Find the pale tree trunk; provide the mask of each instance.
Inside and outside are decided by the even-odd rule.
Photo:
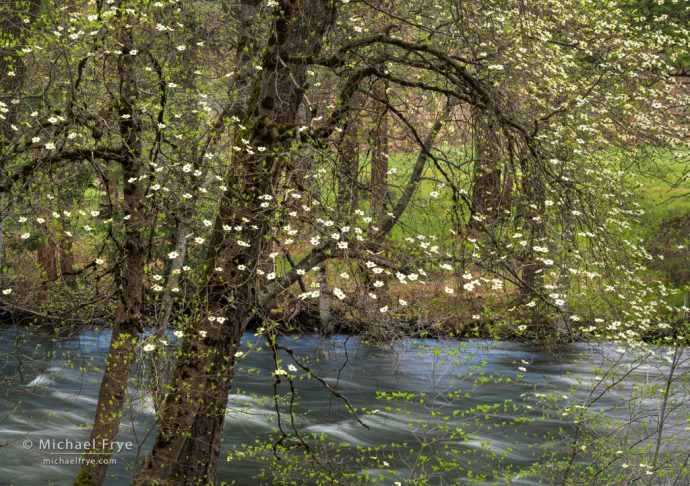
[[[257,17],[261,4],[259,0],[242,0],[231,6],[224,3],[223,8],[228,10],[238,24],[238,43],[236,52],[237,66],[234,88],[236,92],[236,98],[227,112],[227,116],[240,114],[245,111],[248,99],[248,90],[251,80],[250,70],[253,57],[256,53]],[[196,205],[194,199],[183,205],[177,225],[173,246],[173,251],[178,255],[173,259],[170,269],[164,294],[161,300],[160,317],[157,323],[157,329],[164,331],[170,323],[174,298],[172,289],[178,286],[187,250],[187,237],[191,231],[188,221],[192,218],[196,210]],[[188,70],[183,77],[186,88],[191,91],[195,89],[195,76],[192,71],[196,67],[198,60],[198,51],[193,47],[185,51],[186,59],[183,67]],[[199,169],[205,147],[190,147],[188,152],[194,161],[194,168]],[[185,122],[189,126],[194,126],[199,124],[197,117],[193,112],[195,106],[190,106]],[[198,29],[199,27],[190,13],[185,20],[186,28]],[[199,177],[196,184],[192,187],[192,192],[196,192],[201,184],[203,177]]]
[[[374,93],[376,97],[374,115],[375,116],[374,125],[371,137],[373,150],[372,155],[371,178],[371,196],[372,216],[374,224],[378,224],[385,217],[386,209],[386,204],[389,196],[388,189],[388,174],[389,166],[388,162],[389,150],[388,146],[389,142],[388,125],[388,108],[386,103],[388,99],[386,84],[384,80],[377,80],[374,87]]]
[[[359,126],[361,122],[361,111],[363,107],[364,98],[361,93],[356,92],[350,99],[348,103],[348,112],[345,118],[345,124],[338,148],[337,184],[338,196],[338,212],[342,220],[349,222],[354,221],[354,211],[358,208],[359,202]],[[327,272],[325,263],[319,271],[319,281],[320,293],[318,302],[321,331],[325,334],[331,334],[333,329],[331,303],[331,296],[328,292]]]
[[[205,276],[199,297],[201,314],[187,330],[160,422],[161,426],[155,444],[146,459],[136,485],[214,483],[224,418],[235,361],[234,356],[244,330],[258,305],[257,289],[236,266],[242,264],[252,268],[268,250],[265,239],[270,233],[269,222],[273,214],[271,208],[261,208],[258,196],[266,194],[282,175],[285,168],[283,160],[266,155],[241,153],[233,160],[226,177],[226,183],[230,189],[221,204],[210,243]],[[255,75],[251,99],[241,121],[248,129],[241,135],[253,145],[271,148],[283,145],[281,127],[294,124],[303,95],[302,90],[306,80],[306,65],[281,61],[289,56],[309,56],[318,53],[326,30],[334,20],[333,4],[315,0],[282,0],[275,11],[274,28],[261,61],[262,70]],[[249,248],[237,245],[236,240],[225,235],[222,225],[235,225],[243,217],[249,219],[242,237],[251,243]],[[207,319],[209,315],[226,317],[225,323]],[[220,265],[224,272],[213,271]]]
[[[176,230],[173,251],[177,254],[171,263],[165,288],[160,307],[160,315],[157,320],[154,332],[157,341],[165,338],[165,333],[171,321],[176,289],[180,283],[187,250],[187,237],[191,230],[188,224],[180,219]],[[165,396],[164,387],[169,379],[168,366],[166,359],[160,350],[156,349],[152,355],[153,377],[153,402],[156,415],[161,413]]]
[[[314,197],[318,197],[319,188],[317,185],[311,184],[308,177],[313,166],[313,162],[312,158],[303,154],[296,153],[295,170],[293,176],[295,180],[295,184],[300,191],[304,193],[309,193]],[[302,103],[299,108],[297,118],[297,126],[309,126],[311,122],[311,116],[306,103]],[[299,144],[301,141],[301,132],[298,132],[296,137]]]
[[[389,196],[388,187],[388,172],[389,168],[388,157],[389,153],[388,114],[388,108],[387,103],[388,99],[387,88],[385,80],[379,79],[374,82],[374,121],[370,136],[372,151],[371,172],[370,176],[371,194],[370,204],[371,208],[372,225],[377,226],[386,218],[387,201]],[[388,298],[383,292],[378,292],[373,285],[375,279],[370,278],[370,272],[365,272],[365,280],[367,293],[379,294],[377,300],[364,297],[367,319],[371,319],[371,324],[375,325],[380,322],[379,308],[389,303]]]
[[[10,285],[9,279],[7,276],[8,265],[5,244],[5,222],[5,215],[8,210],[8,206],[6,202],[6,196],[4,193],[0,193],[0,288],[4,288]]]
[[[107,445],[113,442],[118,433],[126,394],[128,378],[134,361],[137,338],[141,330],[140,313],[142,300],[145,257],[144,229],[146,222],[144,212],[144,184],[139,178],[143,175],[139,112],[136,107],[136,69],[133,56],[120,55],[117,64],[120,83],[119,90],[118,112],[120,116],[119,129],[125,148],[122,164],[123,192],[122,208],[125,215],[125,236],[119,271],[116,276],[117,295],[119,300],[105,370],[100,388],[96,413],[90,439],[96,444],[96,448],[87,452],[84,458],[90,461],[81,468],[74,484],[81,485],[103,485],[108,465],[103,463],[113,452]],[[120,38],[123,52],[129,52],[134,48],[131,30],[122,27]]]
[[[61,196],[59,204],[63,216],[60,221],[61,225],[61,233],[59,243],[59,263],[60,277],[64,283],[71,285],[74,280],[74,250],[73,237],[69,236],[72,230],[71,217],[66,214],[64,210],[65,208],[69,209],[70,203],[81,206],[83,201],[83,191],[78,186],[76,194],[69,191]],[[61,176],[64,180],[74,179],[78,179],[79,169],[73,166],[65,168]]]
[[[162,297],[154,333],[159,338],[163,338],[171,318],[175,294],[173,290],[179,285],[187,251],[187,237],[192,232],[188,222],[196,211],[196,200],[184,200],[178,214],[172,249],[177,255],[172,261],[166,277],[166,284]],[[185,89],[191,93],[196,91],[196,81],[193,72],[199,62],[198,49],[195,43],[191,43],[190,47],[181,53],[182,82]],[[192,161],[194,170],[199,170],[200,152],[195,139],[190,143],[182,143],[177,151],[180,155],[188,157]],[[193,4],[183,6],[183,16],[186,29],[198,37],[199,26],[193,13]],[[190,127],[198,127],[200,123],[195,106],[196,100],[191,98],[183,116],[184,125]],[[204,177],[197,177],[192,184],[191,193],[197,193]],[[157,397],[161,396],[160,387],[156,386],[154,393],[154,405],[159,403]],[[157,351],[153,358],[158,369],[162,363],[159,353]],[[162,380],[157,371],[155,379]],[[184,177],[180,172],[177,176]]]
[[[172,245],[169,251],[176,253],[167,270],[166,279],[154,325],[153,334],[157,343],[165,339],[166,332],[172,320],[176,291],[182,279],[182,272],[187,253],[187,237],[193,233],[189,223],[197,208],[195,199],[182,201],[176,215],[170,215],[170,218],[176,220]],[[152,400],[156,417],[160,414],[165,396],[164,388],[170,377],[171,362],[164,349],[156,348],[150,355],[152,371]],[[181,78],[184,89],[191,94],[197,91],[196,80],[193,71],[199,63],[199,53],[196,43],[190,43],[189,47],[180,54]],[[191,160],[194,172],[200,169],[200,152],[195,135],[187,142],[180,142],[176,152],[182,164]],[[200,38],[199,27],[194,14],[194,1],[182,5],[182,16],[186,31],[196,38]],[[198,127],[202,125],[195,108],[196,98],[191,96],[183,113],[182,122],[185,127]],[[196,195],[204,179],[204,175],[200,177],[188,178],[189,192]],[[183,181],[187,176],[179,170],[176,175]],[[158,66],[159,76],[163,76],[162,68]]]
[[[36,256],[36,261],[43,271],[45,275],[46,280],[51,281],[55,281],[58,277],[58,253],[53,226],[49,224],[44,226],[39,241],[39,245]],[[52,205],[41,210],[39,214],[47,221],[51,221]],[[39,157],[40,155],[37,150],[35,156]]]
[[[2,197],[0,194],[0,286],[4,287],[4,283],[6,267],[6,259],[4,239],[4,207],[2,207]]]
[[[331,302],[327,280],[326,264],[324,263],[319,270],[319,315],[321,327],[321,332],[326,335],[332,334],[333,330]]]
[[[56,234],[51,224],[45,226],[39,242],[39,247],[37,251],[37,262],[43,271],[47,280],[52,282],[58,279],[59,271],[58,269],[59,263],[58,259],[59,253],[58,245],[56,241]],[[51,209],[44,209],[41,213],[44,218],[48,221],[52,220]],[[37,158],[40,157],[40,149],[32,149],[33,156]],[[59,206],[53,207],[59,214],[60,210]]]
[[[176,230],[173,250],[176,254],[171,263],[164,294],[161,300],[160,313],[160,317],[157,323],[157,333],[167,328],[170,322],[171,318],[175,292],[173,290],[179,285],[181,278],[181,273],[187,253],[187,237],[191,231],[191,227],[183,220],[179,220]]]

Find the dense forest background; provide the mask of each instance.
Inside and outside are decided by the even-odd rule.
[[[690,281],[690,164],[688,146],[689,4],[681,0],[476,0],[392,1],[384,0],[3,0],[0,6],[0,307],[7,324],[35,328],[58,339],[93,327],[113,332],[90,435],[102,445],[117,438],[134,368],[144,363],[147,377],[137,385],[154,403],[158,436],[135,476],[137,485],[214,483],[227,401],[236,365],[250,350],[240,348],[242,334],[251,329],[274,351],[275,380],[295,385],[277,337],[288,333],[355,334],[380,345],[406,337],[514,339],[557,350],[573,341],[612,341],[631,350],[661,345],[677,353],[679,366],[688,338],[688,285]],[[108,465],[92,463],[81,468],[76,484],[103,484]],[[652,447],[653,471],[663,470],[659,445]],[[92,459],[106,459],[111,452],[104,446],[86,453]],[[348,400],[324,382],[324,392]],[[295,429],[297,447],[308,445]]]

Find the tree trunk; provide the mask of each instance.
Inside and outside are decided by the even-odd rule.
[[[331,300],[328,291],[326,264],[324,263],[319,270],[319,289],[320,293],[319,298],[319,314],[321,327],[321,331],[324,335],[328,335],[332,334],[333,330],[331,306]]]
[[[58,256],[57,245],[49,235],[47,235],[41,238],[40,246],[37,253],[39,263],[45,273],[47,281],[55,281],[58,277]]]
[[[251,66],[257,51],[256,40],[259,28],[256,18],[262,3],[255,0],[242,0],[234,5],[222,4],[223,12],[230,15],[238,24],[238,42],[236,50],[236,58],[237,66],[234,85],[235,97],[225,117],[241,115],[246,109],[249,96],[247,91],[251,86]],[[197,209],[196,200],[184,201],[180,211],[172,249],[177,254],[172,262],[167,276],[165,289],[161,301],[160,312],[154,332],[157,338],[163,339],[171,320],[175,294],[172,290],[180,284],[181,274],[187,251],[187,237],[192,231],[188,221],[192,219]],[[153,401],[156,413],[162,410],[165,397],[164,387],[170,378],[163,355],[156,349],[151,356],[154,369]],[[183,84],[190,92],[196,90],[196,76],[193,72],[199,62],[197,49],[193,47],[184,51],[185,58]],[[205,140],[199,144],[195,141],[180,151],[189,155],[195,169],[205,170],[202,164],[204,152],[209,150],[216,136],[212,136],[208,144]],[[186,126],[200,126],[193,101],[184,117]],[[196,31],[200,27],[191,12],[187,11],[185,22],[187,28]],[[206,178],[202,176],[193,180],[191,193],[196,193]]]
[[[223,200],[215,222],[206,262],[206,275],[200,290],[199,301],[205,304],[198,307],[203,313],[197,316],[196,325],[187,328],[179,359],[160,422],[160,430],[152,450],[145,461],[136,484],[181,484],[214,483],[216,479],[216,466],[219,455],[222,429],[235,360],[234,356],[244,331],[258,305],[257,289],[238,265],[253,267],[270,248],[266,241],[273,212],[271,208],[261,208],[258,197],[269,192],[273,184],[284,175],[285,160],[271,156],[272,149],[281,146],[290,135],[281,128],[292,126],[296,119],[306,78],[306,65],[280,61],[289,55],[297,57],[315,55],[320,50],[323,35],[334,19],[333,3],[325,4],[319,0],[282,0],[274,12],[274,28],[261,62],[262,70],[255,75],[251,99],[240,122],[247,128],[236,135],[250,140],[251,146],[263,146],[269,149],[263,154],[237,154],[227,173],[228,196]],[[239,246],[234,238],[224,234],[223,226],[241,224],[243,217],[249,220],[241,237],[250,243],[249,247]],[[222,322],[211,317],[223,316],[226,320]],[[223,268],[222,272],[213,271],[218,266]]]
[[[2,196],[0,196],[0,283],[4,288],[5,270],[6,272],[5,263],[6,254],[5,256],[4,232],[4,215],[5,209],[2,205]]]
[[[490,225],[503,217],[503,211],[510,208],[510,179],[504,171],[505,160],[499,126],[493,118],[473,107],[472,119],[473,125],[474,148],[471,205],[471,212],[470,227],[481,228],[485,223]]]
[[[345,119],[345,126],[339,148],[338,175],[338,196],[339,208],[344,216],[348,218],[357,207],[359,197],[358,184],[359,162],[359,152],[358,127],[361,120],[360,113],[362,106],[362,96],[357,93],[349,100],[349,112]]]
[[[385,216],[388,197],[388,157],[389,153],[388,146],[388,108],[384,102],[379,101],[375,101],[375,118],[372,136],[373,146],[371,174],[371,195],[372,217],[375,224],[378,224]],[[375,84],[374,90],[377,100],[387,100],[386,83],[382,80],[378,80]]]
[[[191,231],[189,225],[184,221],[180,219],[175,234],[175,242],[173,248],[176,255],[171,264],[168,276],[164,294],[161,300],[161,316],[157,323],[157,328],[164,330],[168,325],[171,319],[174,296],[173,289],[178,286],[180,281],[182,268],[186,257],[187,247],[187,237]]]
[[[522,173],[521,178],[522,192],[524,199],[522,203],[522,213],[524,224],[529,233],[529,243],[522,264],[523,268],[522,275],[521,296],[524,300],[533,298],[541,287],[543,278],[542,274],[543,264],[536,259],[533,247],[540,244],[544,231],[544,224],[543,220],[535,218],[544,214],[545,202],[545,195],[543,182],[539,177],[537,172],[531,166],[529,157],[522,160]]]
[[[180,219],[176,230],[173,251],[177,254],[173,260],[170,267],[163,296],[161,300],[160,316],[156,323],[154,333],[157,339],[163,339],[171,320],[175,294],[173,290],[180,284],[181,272],[186,257],[187,247],[187,236],[190,232],[190,226]],[[170,375],[166,372],[167,368],[163,355],[156,349],[152,355],[152,364],[154,368],[153,399],[155,413],[159,414],[163,407],[164,397],[164,385],[168,382]]]
[[[123,191],[122,209],[125,215],[125,236],[119,271],[116,280],[119,301],[104,374],[100,388],[96,414],[90,438],[97,446],[85,454],[86,463],[81,468],[75,482],[80,485],[103,485],[107,469],[105,461],[113,452],[110,447],[119,430],[128,379],[135,356],[136,340],[141,329],[140,314],[142,300],[145,257],[144,227],[146,222],[144,212],[144,185],[140,178],[143,174],[139,111],[136,107],[136,69],[133,56],[119,55],[117,66],[120,81],[118,111],[120,115],[119,129],[125,148],[126,158],[122,161]],[[133,49],[132,31],[122,28],[120,39],[125,53]]]

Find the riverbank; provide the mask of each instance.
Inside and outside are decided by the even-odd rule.
[[[374,306],[330,299],[329,322],[324,324],[318,303],[294,300],[272,309],[263,317],[257,317],[249,323],[247,330],[253,332],[271,327],[272,332],[288,335],[344,335],[360,337],[370,342],[383,344],[411,338],[449,340],[488,339],[537,345],[545,349],[558,349],[574,341],[608,338],[604,333],[592,333],[593,328],[605,330],[609,323],[604,319],[584,318],[576,322],[568,319],[569,314],[552,307],[535,309],[519,304],[524,302],[518,292],[495,292],[449,297],[435,284],[395,286],[393,292],[397,301],[396,312],[380,313],[379,305],[395,305],[391,301],[379,302]],[[72,315],[51,315],[19,307],[0,305],[1,322],[15,326],[44,328],[56,336],[69,336],[87,329],[109,329],[113,318],[107,315],[93,316],[91,321]],[[663,342],[665,336],[690,337],[690,314],[678,319],[663,330],[655,329],[640,335],[640,340],[649,343]],[[189,310],[177,309],[179,316],[189,315]],[[169,329],[174,330],[177,326],[174,322]],[[152,326],[144,326],[144,332]],[[407,304],[401,307],[400,300]]]

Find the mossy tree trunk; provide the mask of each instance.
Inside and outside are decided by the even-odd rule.
[[[206,270],[198,301],[203,303],[193,325],[187,328],[171,385],[159,422],[160,430],[151,452],[146,459],[136,483],[142,485],[171,483],[180,484],[215,483],[216,465],[219,455],[223,423],[235,361],[234,355],[244,331],[258,305],[258,288],[237,265],[246,265],[251,270],[270,248],[270,223],[274,216],[272,208],[261,208],[259,197],[270,192],[272,187],[286,172],[285,158],[278,153],[289,146],[288,140],[294,137],[294,127],[306,79],[307,64],[283,61],[288,58],[314,55],[320,50],[323,36],[334,20],[334,7],[319,0],[282,0],[274,11],[273,31],[252,84],[252,96],[241,119],[243,129],[237,135],[237,140],[247,139],[252,147],[267,147],[264,153],[243,152],[236,155],[226,175],[227,195],[221,202],[206,260]],[[250,246],[240,246],[234,235],[229,236],[222,226],[244,226],[241,238]],[[226,320],[208,319],[222,315]],[[213,270],[221,266],[222,272]]]
[[[236,70],[234,86],[234,99],[217,121],[216,130],[208,137],[201,137],[200,141],[194,140],[189,143],[180,145],[180,150],[192,163],[194,170],[206,171],[202,165],[204,155],[213,149],[221,134],[227,118],[242,114],[246,109],[252,77],[251,71],[260,37],[259,33],[261,29],[257,22],[262,2],[255,0],[242,0],[233,5],[223,4],[222,14],[231,16],[238,26],[236,52]],[[159,314],[154,331],[156,336],[162,340],[165,336],[165,332],[172,321],[176,289],[181,282],[183,269],[188,250],[187,239],[193,229],[190,223],[198,209],[197,199],[183,201],[177,216],[172,249],[175,255],[167,271],[165,288],[161,300]],[[157,350],[152,353],[153,366],[155,366],[153,400],[156,413],[162,410],[165,397],[165,386],[171,377],[168,366],[161,352]],[[183,85],[191,92],[197,91],[195,70],[199,61],[199,54],[195,44],[184,51],[183,76]],[[185,5],[185,26],[195,32],[196,37],[201,36],[202,27],[194,16],[193,7]],[[193,102],[191,101],[187,112],[183,117],[187,126],[202,126]],[[191,184],[191,192],[198,191],[207,178],[203,175],[194,179]]]
[[[126,394],[128,379],[135,356],[137,338],[141,329],[140,317],[143,289],[144,266],[146,256],[144,230],[146,222],[144,211],[144,184],[141,179],[143,173],[140,113],[136,106],[137,91],[135,62],[133,56],[119,55],[117,63],[119,82],[118,112],[120,116],[119,130],[124,146],[122,164],[123,195],[122,208],[125,215],[125,235],[119,259],[119,268],[116,273],[116,283],[118,303],[104,375],[100,387],[96,415],[90,437],[97,447],[85,453],[85,457],[89,462],[83,465],[74,484],[87,485],[103,485],[108,465],[103,461],[111,456],[112,450],[109,446],[115,439],[118,433]],[[120,38],[125,54],[133,49],[133,37],[130,30],[123,27]],[[126,15],[122,19],[126,24]]]

